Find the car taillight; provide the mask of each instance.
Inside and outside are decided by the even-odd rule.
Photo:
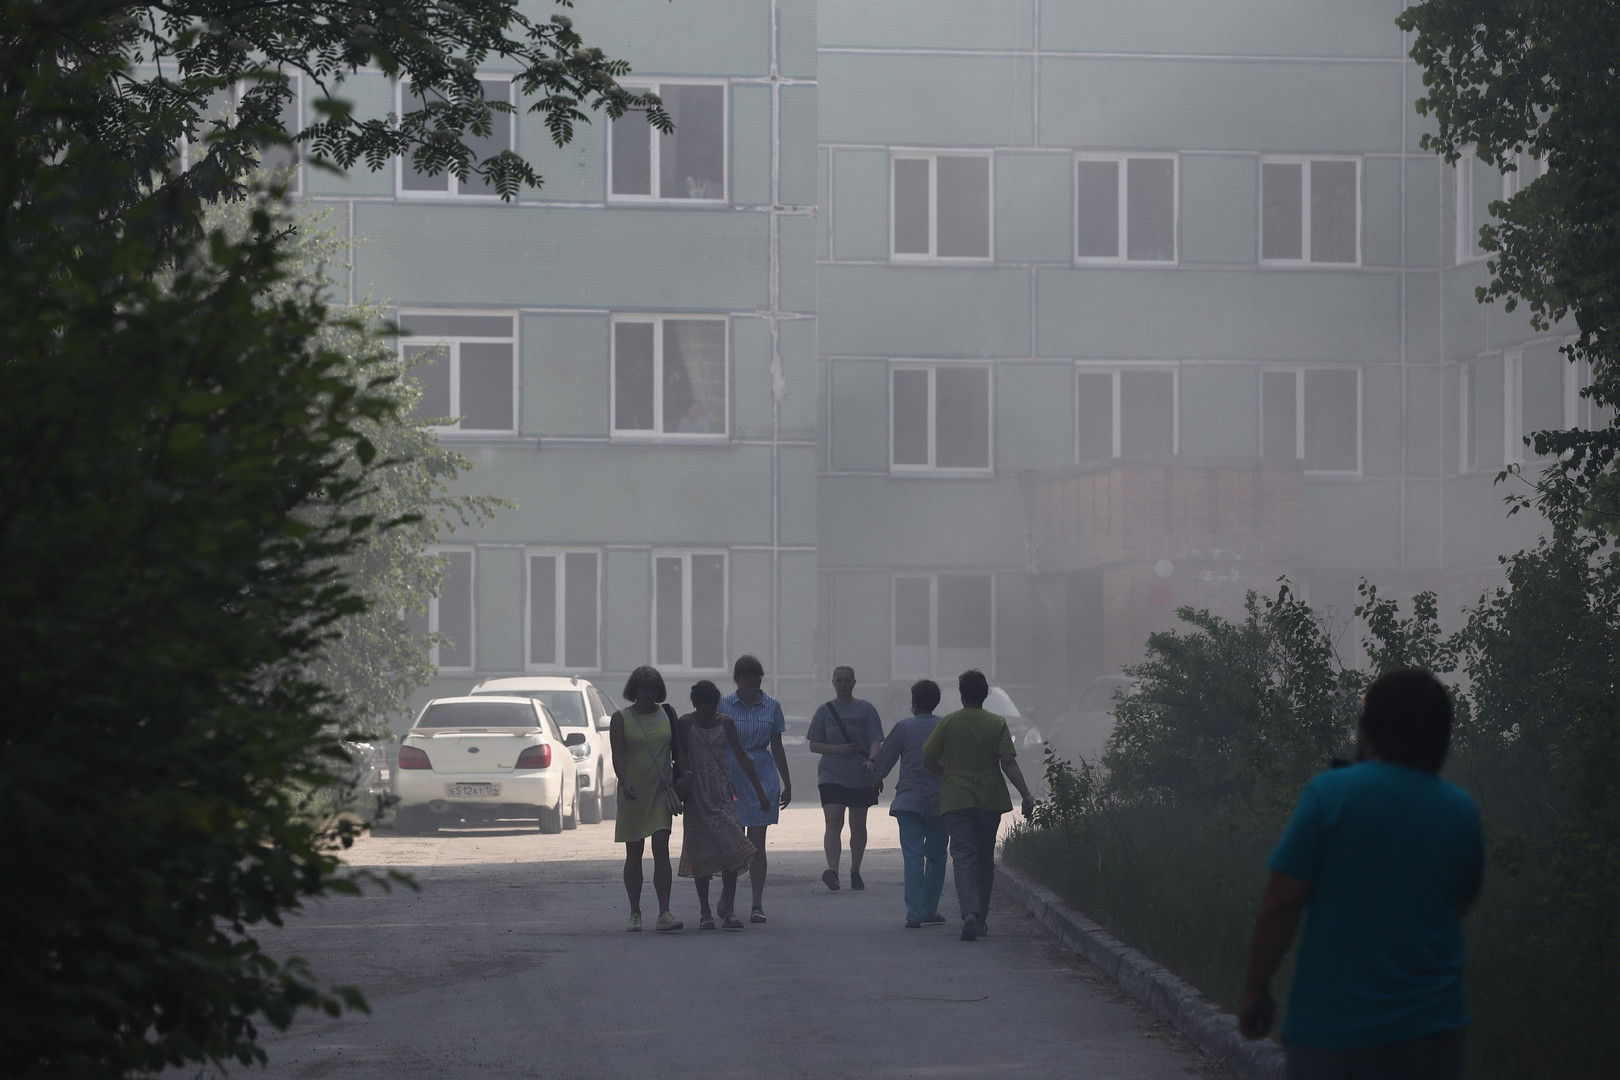
[[[413,746],[402,746],[399,751],[398,765],[401,770],[430,770],[432,766],[428,756],[425,751]]]
[[[552,752],[549,743],[529,747],[522,751],[514,767],[516,769],[542,769],[549,768],[551,764]]]

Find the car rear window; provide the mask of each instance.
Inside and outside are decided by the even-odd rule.
[[[419,728],[487,727],[539,727],[539,720],[532,706],[525,703],[491,701],[487,702],[454,702],[430,704],[415,725]]]
[[[523,690],[521,691],[502,691],[509,696],[522,696],[537,700],[547,707],[558,724],[562,727],[588,728],[590,726],[586,714],[581,690]]]

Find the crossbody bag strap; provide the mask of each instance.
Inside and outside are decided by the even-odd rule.
[[[855,739],[851,737],[844,724],[843,719],[834,702],[830,699],[825,706],[832,716],[845,742],[855,745],[861,749],[863,753],[869,752],[869,747],[862,747]]]

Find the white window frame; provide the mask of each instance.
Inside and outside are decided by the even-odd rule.
[[[707,313],[645,314],[624,312],[611,315],[609,330],[610,361],[609,376],[609,430],[612,441],[639,442],[724,443],[730,439],[731,393],[733,380],[730,319],[728,315]],[[725,354],[724,358],[725,386],[722,430],[715,432],[672,432],[663,430],[664,386],[664,324],[669,321],[706,321],[724,324]],[[621,429],[617,428],[617,327],[628,322],[654,325],[653,340],[654,357],[653,374],[653,429]]]
[[[606,136],[606,171],[604,179],[606,201],[613,203],[634,203],[684,206],[729,205],[731,198],[730,184],[731,174],[730,106],[731,85],[729,80],[696,78],[663,78],[655,81],[635,80],[620,83],[633,93],[660,93],[663,86],[719,86],[722,91],[722,160],[721,164],[722,196],[717,199],[685,198],[666,196],[661,193],[661,132],[649,126],[650,150],[650,182],[656,193],[647,195],[613,193],[613,142],[611,125]]]
[[[888,387],[889,471],[893,474],[947,476],[987,476],[995,473],[996,419],[996,380],[994,363],[943,361],[894,361],[889,364]],[[942,368],[968,368],[981,369],[987,372],[987,450],[988,464],[983,467],[940,467],[933,463],[937,461],[936,372]],[[928,371],[928,449],[929,465],[895,464],[894,384],[896,371]]]
[[[1478,368],[1475,363],[1466,362],[1458,364],[1458,474],[1463,475],[1475,473],[1479,468],[1479,441],[1475,413],[1478,395]],[[1469,461],[1471,448],[1473,452],[1473,462]]]
[[[305,107],[304,80],[302,72],[284,73],[294,92],[295,122],[299,130],[288,133],[289,137],[295,137],[303,128]],[[293,173],[293,180],[287,192],[290,197],[303,197],[305,172],[304,145],[294,140],[293,145],[296,161]],[[248,86],[248,80],[238,80],[229,87],[229,110],[234,115]],[[190,160],[190,150],[194,144],[190,138],[182,137],[179,142],[178,161],[181,171],[186,171],[195,163]],[[206,125],[211,122],[212,117],[205,117],[202,122]]]
[[[990,663],[982,670],[993,682],[999,655],[999,642],[997,610],[998,588],[997,575],[994,571],[974,568],[918,571],[893,571],[890,578],[890,632],[889,636],[891,679],[943,678],[953,674],[939,670],[939,581],[940,577],[980,576],[990,579]],[[898,624],[897,583],[899,579],[920,579],[929,580],[929,631],[930,635],[928,671],[906,671],[894,659],[899,648],[895,639]]]
[[[1257,257],[1260,265],[1333,271],[1361,268],[1364,255],[1362,242],[1364,225],[1364,177],[1363,158],[1352,155],[1262,155],[1259,160],[1257,221],[1258,227]],[[1356,185],[1355,260],[1346,262],[1312,262],[1311,223],[1311,164],[1315,162],[1352,162],[1356,167]],[[1268,258],[1264,255],[1265,247],[1264,227],[1265,213],[1264,167],[1269,164],[1300,164],[1301,168],[1301,259]]]
[[[691,561],[693,556],[720,556],[723,580],[721,646],[722,657],[729,655],[730,569],[729,551],[721,548],[659,548],[652,551],[649,563],[650,603],[651,618],[649,639],[652,657],[659,657],[657,563],[660,558],[680,558],[682,562],[682,659],[679,665],[664,663],[659,665],[661,672],[689,674],[725,672],[724,664],[714,668],[700,668],[692,666],[692,582]]]
[[[467,666],[447,667],[440,664],[439,645],[435,643],[429,649],[429,662],[441,673],[473,672],[477,670],[478,584],[478,567],[477,548],[466,545],[436,545],[425,549],[428,555],[466,554],[470,561],[469,590],[469,635],[471,639],[466,645],[470,661]],[[428,599],[427,628],[429,633],[439,632],[439,596],[433,595]]]
[[[1172,456],[1180,454],[1180,364],[1160,363],[1110,365],[1096,365],[1088,363],[1076,363],[1074,372],[1072,390],[1073,404],[1076,408],[1073,441],[1073,454],[1075,462],[1080,463],[1080,429],[1078,412],[1079,392],[1079,378],[1081,374],[1108,374],[1112,376],[1112,430],[1111,459],[1121,459],[1121,374],[1127,371],[1169,371],[1173,374],[1172,391]]]
[[[1352,470],[1333,470],[1305,469],[1305,476],[1323,478],[1357,478],[1364,474],[1365,438],[1364,372],[1360,366],[1344,364],[1318,364],[1314,365],[1268,365],[1262,366],[1258,402],[1258,448],[1263,454],[1265,433],[1264,375],[1270,373],[1290,373],[1295,375],[1295,434],[1296,460],[1303,465],[1306,459],[1305,376],[1309,372],[1353,371],[1356,375],[1356,467]]]
[[[600,548],[580,547],[550,547],[532,546],[524,548],[524,612],[523,657],[525,670],[537,672],[564,672],[593,673],[602,671],[603,573],[604,553]],[[567,607],[565,559],[569,555],[590,555],[596,558],[596,665],[568,665],[566,653]],[[557,599],[555,617],[555,639],[558,644],[559,661],[552,664],[537,664],[531,661],[531,638],[533,622],[532,593],[533,560],[535,556],[555,558],[555,595]]]
[[[1605,426],[1603,419],[1597,414],[1599,407],[1593,404],[1590,398],[1581,397],[1581,391],[1592,384],[1590,361],[1571,362],[1565,354],[1563,366],[1563,382],[1564,396],[1563,419],[1565,429],[1597,430]],[[1564,347],[1569,348],[1574,339],[1564,341]]]
[[[459,418],[455,424],[433,426],[428,429],[439,435],[484,438],[494,436],[518,436],[521,406],[520,381],[521,356],[518,313],[511,309],[433,309],[411,308],[398,311],[398,317],[420,316],[509,317],[513,328],[510,337],[464,336],[446,336],[398,337],[401,359],[405,346],[446,345],[448,354],[444,361],[448,366],[450,385],[450,416],[461,417],[460,345],[464,343],[510,343],[512,347],[512,427],[503,429],[464,429]]]
[[[1479,261],[1487,255],[1479,246],[1479,229],[1483,223],[1476,220],[1474,203],[1477,166],[1477,159],[1472,150],[1463,152],[1454,165],[1453,216],[1454,238],[1454,264],[1460,266]],[[1510,174],[1502,174],[1504,193]]]
[[[1514,172],[1502,172],[1501,183],[1501,198],[1506,202],[1548,172],[1546,159],[1534,156],[1527,149],[1512,156],[1517,167]]]
[[[1179,265],[1179,221],[1180,185],[1179,153],[1104,153],[1082,152],[1074,155],[1071,170],[1071,185],[1070,198],[1073,205],[1071,251],[1074,262],[1078,265],[1119,265],[1123,264],[1162,267]],[[1172,257],[1167,260],[1129,258],[1128,210],[1128,162],[1134,159],[1170,160],[1172,164]],[[1086,161],[1109,161],[1117,164],[1117,224],[1118,256],[1082,256],[1078,249],[1079,233],[1078,199],[1079,163]]]
[[[417,190],[404,188],[404,174],[408,166],[408,155],[402,154],[394,158],[394,194],[396,199],[415,201],[419,200],[434,201],[459,200],[491,203],[503,201],[498,193],[469,192],[464,194],[459,191],[461,182],[449,169],[443,175],[447,177],[448,187],[446,191]],[[479,71],[474,74],[480,81],[505,82],[508,88],[507,102],[515,106],[515,76],[505,73]],[[403,118],[405,114],[405,89],[410,81],[409,76],[401,76],[394,84],[395,117]],[[503,114],[511,123],[511,142],[508,150],[518,152],[518,112]]]
[[[889,249],[891,261],[905,263],[984,265],[994,263],[996,249],[995,226],[995,156],[992,151],[895,148],[890,152],[889,189]],[[983,256],[938,256],[938,222],[939,212],[937,162],[940,157],[959,158],[983,158],[988,162],[987,177],[987,254]],[[896,186],[894,178],[895,163],[901,160],[927,160],[929,164],[929,253],[898,253],[895,247],[896,216],[895,212]]]

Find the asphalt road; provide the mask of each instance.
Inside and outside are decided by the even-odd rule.
[[[1216,1065],[1118,991],[1100,972],[1053,944],[1022,910],[1005,901],[992,905],[991,936],[971,944],[957,940],[957,923],[919,930],[903,929],[902,873],[893,820],[876,807],[862,892],[845,889],[833,894],[822,885],[820,809],[794,806],[771,832],[767,923],[736,932],[696,930],[697,904],[691,882],[676,878],[673,909],[688,927],[677,934],[654,934],[650,862],[644,904],[649,930],[627,934],[621,847],[612,842],[612,822],[554,836],[492,827],[409,839],[382,833],[356,845],[353,866],[409,871],[421,888],[326,900],[261,937],[275,954],[305,958],[323,982],[358,985],[373,1011],[330,1019],[305,1012],[287,1032],[265,1036],[271,1078],[590,1078],[1085,1077],[1091,1080],[1226,1076]],[[942,911],[954,915],[950,881]]]

